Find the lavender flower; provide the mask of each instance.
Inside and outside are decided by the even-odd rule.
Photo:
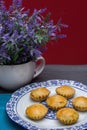
[[[38,10],[36,8],[30,16],[30,10],[24,10],[24,7],[22,7],[22,0],[12,0],[12,4],[9,7],[9,9],[6,8],[4,0],[1,0],[0,3],[0,63],[1,65],[6,64],[18,64],[25,63],[29,61],[34,60],[46,50],[46,45],[48,42],[48,41],[66,37],[66,35],[62,34],[61,33],[61,27],[67,28],[68,26],[64,24],[61,23],[61,19],[60,18],[57,24],[53,24],[53,20],[50,20],[50,14],[48,14],[44,17],[43,13],[47,10],[46,8]]]

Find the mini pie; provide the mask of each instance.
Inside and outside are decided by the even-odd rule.
[[[46,101],[48,106],[50,107],[48,108],[51,108],[53,110],[57,110],[66,106],[67,102],[67,99],[64,97],[60,95],[55,95],[48,97]]]
[[[27,117],[33,120],[39,120],[43,118],[44,118],[48,111],[48,108],[44,106],[46,105],[41,104],[34,104],[32,105],[27,107],[25,112]]]
[[[31,91],[30,96],[32,100],[40,102],[44,100],[46,100],[50,93],[50,92],[47,88],[43,87],[39,88],[37,88]]]
[[[65,97],[68,99],[73,97],[75,93],[75,89],[70,86],[64,85],[56,88],[56,93]]]
[[[76,123],[79,117],[79,113],[75,110],[72,108],[64,108],[60,109],[58,112],[57,110],[56,116],[58,120],[62,123],[66,125],[70,125]]]
[[[80,97],[77,97],[72,100],[72,104],[75,109],[79,111],[87,111],[87,97],[82,96],[78,96]]]

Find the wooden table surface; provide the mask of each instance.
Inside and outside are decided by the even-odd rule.
[[[87,65],[46,65],[44,70],[43,71],[37,78],[33,79],[31,83],[34,82],[40,82],[48,80],[56,79],[60,79],[73,80],[81,82],[86,85],[87,85]],[[14,91],[3,90],[5,89],[0,88],[0,93],[11,93]]]

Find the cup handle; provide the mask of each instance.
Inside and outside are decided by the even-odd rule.
[[[40,57],[37,57],[36,62],[35,60],[36,65],[34,77],[32,78],[36,78],[43,70],[45,66],[45,60],[42,56],[38,56]],[[39,62],[39,64],[36,63]]]

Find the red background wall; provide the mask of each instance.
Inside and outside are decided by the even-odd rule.
[[[50,43],[46,46],[48,46],[48,50],[42,55],[45,57],[47,65],[48,64],[87,64],[87,28],[87,0],[23,0],[23,4],[25,7],[26,8],[30,8],[32,12],[34,8],[36,8],[38,9],[46,7],[48,10],[48,12],[51,12],[51,18],[54,19],[55,24],[59,18],[62,17],[62,22],[68,24],[69,26],[69,28],[67,29],[65,29],[61,32],[67,34],[67,38],[66,39],[62,39],[57,42]],[[7,5],[8,6],[11,2],[11,0],[5,0]]]

